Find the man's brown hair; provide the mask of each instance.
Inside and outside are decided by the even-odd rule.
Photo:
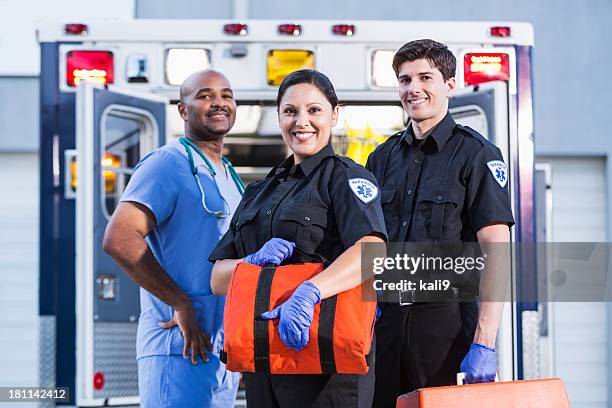
[[[456,58],[445,44],[440,43],[430,39],[422,39],[409,42],[403,45],[395,54],[393,59],[392,66],[397,76],[399,76],[399,70],[401,65],[407,61],[414,61],[420,59],[426,59],[433,67],[438,69],[442,74],[445,81],[455,77],[456,65]]]

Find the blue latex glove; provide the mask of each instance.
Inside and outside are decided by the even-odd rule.
[[[315,285],[308,281],[306,281],[297,288],[288,300],[271,311],[266,312],[261,315],[262,318],[267,320],[280,318],[278,330],[282,341],[286,346],[295,350],[299,351],[307,345],[309,340],[309,330],[312,323],[314,312],[314,306],[320,302],[320,291]]]
[[[378,305],[376,307],[375,321],[377,322],[380,318],[382,314],[382,310],[380,309]]]
[[[292,256],[295,243],[279,238],[273,238],[268,241],[256,252],[246,256],[244,262],[260,266],[264,266],[267,264],[273,264],[278,265],[282,263],[282,261]]]
[[[481,344],[473,342],[467,354],[464,358],[460,366],[460,370],[466,374],[465,383],[473,383],[492,382],[495,380],[496,372],[496,356],[495,349],[490,348]]]

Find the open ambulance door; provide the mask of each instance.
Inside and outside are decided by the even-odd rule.
[[[516,218],[515,198],[517,194],[514,188],[513,177],[518,175],[513,161],[512,149],[517,144],[512,142],[509,115],[509,97],[508,84],[504,81],[495,81],[459,89],[449,103],[449,110],[455,121],[460,124],[470,126],[498,146],[508,167],[510,181],[508,184],[514,213]],[[511,302],[507,302],[504,309],[497,340],[497,349],[499,377],[503,381],[516,379],[517,361],[517,326],[516,311]],[[510,299],[515,299],[516,283],[516,253],[512,250],[512,263],[510,289]],[[514,243],[515,235],[512,228],[511,239]]]
[[[136,164],[147,153],[165,143],[167,100],[151,95],[139,95],[114,89],[110,90],[84,81],[78,85],[76,101],[76,158],[72,158],[71,168],[76,167],[76,234],[76,361],[75,398],[78,406],[124,405],[138,403],[138,388],[136,354],[136,336],[139,313],[139,289],[102,249],[104,231]]]

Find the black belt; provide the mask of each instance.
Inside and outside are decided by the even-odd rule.
[[[477,296],[474,294],[466,293],[455,287],[450,287],[448,290],[442,291],[412,290],[398,291],[398,297],[397,301],[400,306],[406,306],[423,303],[448,302],[471,301],[475,301]]]

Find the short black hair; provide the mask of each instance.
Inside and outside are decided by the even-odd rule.
[[[305,83],[313,85],[318,88],[334,108],[339,104],[337,96],[333,85],[327,76],[317,70],[309,69],[303,69],[301,70],[295,71],[285,77],[279,87],[276,102],[278,108],[284,95],[289,87],[300,84]]]
[[[392,64],[393,69],[398,77],[399,75],[399,69],[404,62],[413,61],[420,59],[426,59],[433,67],[438,69],[442,74],[445,81],[455,77],[456,67],[456,58],[446,45],[430,39],[421,39],[406,43],[395,53]]]

